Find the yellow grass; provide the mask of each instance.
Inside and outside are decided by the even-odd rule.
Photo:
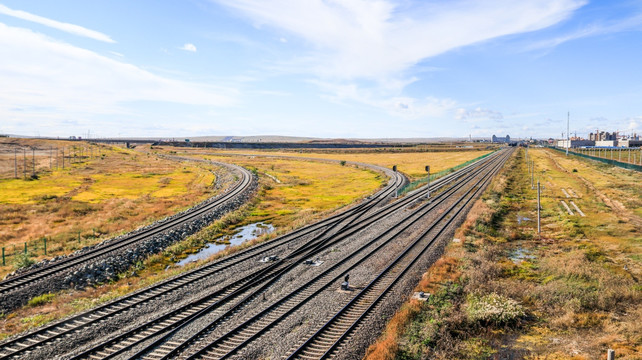
[[[222,151],[216,151],[221,154],[256,154],[289,156],[306,157],[327,159],[353,161],[379,165],[384,167],[391,168],[396,164],[399,171],[403,172],[413,179],[426,176],[425,166],[430,165],[432,174],[444,170],[491,152],[487,150],[477,150],[450,152],[419,152],[397,153],[375,152],[377,153],[326,153],[304,152],[300,153],[292,152],[265,151],[251,150],[234,150]]]
[[[261,202],[251,213],[249,222],[264,221],[270,221],[276,226],[282,226],[287,225],[294,221],[300,213],[313,214],[324,212],[343,206],[374,192],[386,182],[382,175],[363,168],[359,169],[349,166],[343,166],[333,163],[316,162],[255,157],[236,157],[208,156],[207,158],[218,161],[231,162],[250,168],[254,168],[260,173],[266,173],[276,178],[281,183],[266,179],[268,186],[264,191]]]

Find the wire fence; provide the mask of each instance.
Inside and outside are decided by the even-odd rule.
[[[569,153],[576,156],[593,160],[627,169],[638,171],[642,171],[642,165],[635,164],[636,161],[642,161],[642,150],[637,149],[633,150],[629,149],[619,150],[621,149],[611,150],[611,156],[614,156],[612,151],[615,151],[620,159],[623,152],[627,154],[625,158],[630,158],[633,154],[633,163],[626,162],[617,160],[608,157],[607,152],[610,149],[602,150],[592,150],[598,154],[605,153],[604,157],[590,155],[586,153],[581,153],[574,149],[570,149]],[[553,149],[565,153],[566,149],[563,149],[555,147],[550,147]],[[636,156],[635,152],[639,152],[639,156]]]
[[[30,259],[43,255],[51,255],[59,253],[64,250],[64,252],[77,250],[89,245],[95,241],[95,239],[101,236],[93,228],[91,233],[82,235],[80,231],[73,235],[67,234],[55,238],[44,236],[44,237],[22,243],[6,245],[1,247],[1,253],[0,266],[12,266],[16,268],[24,267],[30,265],[33,260]]]

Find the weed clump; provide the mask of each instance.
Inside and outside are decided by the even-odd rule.
[[[34,264],[35,262],[28,253],[20,253],[15,256],[14,268],[19,269],[26,268]]]
[[[478,324],[485,326],[491,324],[498,326],[502,326],[512,324],[525,316],[526,314],[523,307],[516,301],[512,299],[493,292],[487,295],[482,296],[474,294],[470,294],[467,298],[465,308],[468,319],[471,323]]]
[[[34,307],[45,304],[50,302],[54,299],[55,295],[55,294],[51,293],[48,293],[37,296],[28,301],[28,306]]]

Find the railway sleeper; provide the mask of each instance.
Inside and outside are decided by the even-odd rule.
[[[303,358],[308,359],[317,359],[322,356],[324,352],[315,351],[310,349],[311,350],[307,350],[307,349],[303,351],[302,356]]]

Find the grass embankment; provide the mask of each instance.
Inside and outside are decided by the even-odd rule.
[[[542,238],[536,233],[536,190],[532,190],[523,150],[509,163],[470,212],[467,219],[456,235],[457,240],[449,244],[443,257],[429,269],[416,289],[433,294],[427,302],[408,301],[392,319],[380,339],[370,348],[366,359],[417,359],[421,358],[456,359],[518,358],[537,359],[602,359],[608,348],[616,349],[617,359],[639,359],[642,352],[642,286],[639,281],[642,270],[642,243],[639,210],[642,199],[639,173],[605,166],[564,156],[550,151],[530,149],[530,155],[545,188],[542,195]],[[587,216],[568,215],[560,200],[574,202]],[[578,196],[567,199],[561,188],[569,192]]]
[[[0,178],[0,246],[4,247],[7,258],[6,266],[0,265],[0,277],[13,270],[21,257],[13,255],[24,251],[24,242],[28,242],[28,251],[31,257],[39,259],[45,258],[43,237],[47,237],[47,257],[65,254],[100,241],[106,237],[134,229],[144,224],[177,212],[213,195],[215,191],[212,185],[215,180],[212,167],[193,163],[181,163],[158,158],[151,154],[141,154],[129,149],[93,145],[91,155],[64,160],[66,168],[62,169],[62,158],[58,158],[60,167],[49,168],[48,150],[44,150],[46,167],[37,168],[37,178]],[[41,144],[31,140],[20,146],[50,149],[49,143]],[[84,154],[88,153],[89,144],[75,142],[73,146],[80,147],[85,145]],[[68,146],[66,152],[70,152],[69,143],[63,143]],[[5,150],[10,146],[3,143]],[[7,160],[5,151],[3,160]]]
[[[253,244],[273,238],[278,234],[286,232],[292,228],[304,225],[375,191],[387,181],[380,175],[369,170],[333,164],[292,160],[255,159],[231,159],[227,157],[222,160],[231,161],[254,169],[260,174],[266,171],[281,182],[277,182],[265,176],[261,176],[261,185],[258,196],[238,210],[228,214],[200,232],[179,243],[173,245],[161,253],[152,256],[135,266],[136,276],[131,276],[132,269],[122,274],[120,280],[82,291],[65,291],[55,294],[48,294],[33,300],[31,304],[15,311],[0,320],[0,338],[24,331],[28,329],[95,306],[198,266],[201,263],[194,263],[181,267],[166,268],[219,236],[232,234],[236,227],[255,222],[266,221],[277,227],[277,231],[241,245],[227,249],[211,257],[209,261]]]
[[[360,162],[379,165],[384,167],[391,168],[396,164],[399,171],[403,172],[413,180],[419,178],[426,176],[425,166],[430,165],[432,174],[452,167],[493,151],[484,149],[450,152],[409,152],[401,153],[379,152],[374,151],[361,153],[345,152],[334,151],[329,153],[323,152],[314,152],[310,151],[302,152],[268,151],[236,149],[225,151],[216,151],[216,153],[225,154],[251,154],[305,157]]]

